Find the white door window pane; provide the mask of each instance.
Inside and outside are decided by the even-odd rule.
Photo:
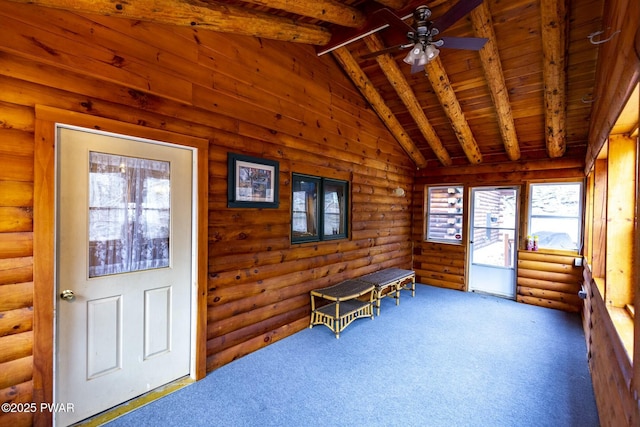
[[[170,162],[90,152],[89,185],[89,277],[166,267],[169,263],[170,196]]]

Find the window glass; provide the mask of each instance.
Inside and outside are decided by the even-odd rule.
[[[554,183],[530,184],[529,229],[528,233],[533,239],[537,239],[539,248],[566,250],[578,250],[580,239],[582,187],[582,183],[578,182],[570,183]]]
[[[428,187],[426,205],[427,221],[427,227],[426,240],[461,244],[462,240],[463,200],[463,186],[444,186],[440,187]]]
[[[348,189],[348,182],[294,174],[292,180],[292,242],[320,241],[347,237],[347,197]]]
[[[324,234],[325,238],[346,237],[345,229],[346,227],[346,208],[345,204],[346,198],[346,182],[337,182],[328,180],[324,180],[323,191],[324,189]]]
[[[318,238],[318,231],[317,227],[318,219],[318,190],[319,180],[314,178],[297,176],[294,176],[293,181],[292,208],[292,235],[294,240],[312,240]]]
[[[89,278],[112,274],[167,267],[169,263],[170,197],[170,162],[91,152],[89,160]]]

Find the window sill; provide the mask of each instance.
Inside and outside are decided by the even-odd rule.
[[[539,248],[536,252],[553,255],[560,255],[577,257],[581,257],[577,250],[565,250],[555,249]],[[523,251],[528,251],[525,249],[520,249]]]
[[[435,244],[440,244],[451,245],[460,246],[464,245],[462,240],[457,240],[453,239],[449,240],[427,240],[429,239],[423,241],[426,243]]]
[[[326,244],[330,244],[332,243],[348,241],[350,237],[344,236],[340,236],[342,237],[338,237],[320,240],[301,240],[297,241],[293,240],[290,243],[290,247],[300,248],[303,247],[309,247]]]
[[[631,304],[624,307],[616,307],[612,305],[606,304],[606,308],[614,328],[619,337],[629,361],[632,361],[634,342],[634,308]],[[593,277],[592,279],[597,288],[599,293],[601,296],[605,295],[606,279],[601,277]]]
[[[630,361],[632,360],[634,341],[634,320],[631,316],[630,313],[626,307],[619,307],[607,306],[608,311],[614,326],[620,338],[627,355]]]

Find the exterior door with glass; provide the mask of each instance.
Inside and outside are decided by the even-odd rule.
[[[75,411],[56,414],[56,425],[67,425],[91,416],[190,373],[191,355],[192,229],[193,150],[72,128],[58,127],[57,192],[57,272],[55,402],[72,403]]]
[[[515,263],[517,248],[517,224],[519,200],[519,192],[517,187],[502,187],[498,188],[472,188],[471,193],[471,230],[469,244],[470,263],[469,274],[469,291],[487,293],[511,299],[515,298],[516,287]]]

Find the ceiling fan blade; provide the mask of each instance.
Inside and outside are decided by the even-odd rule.
[[[378,21],[381,23],[385,23],[399,31],[405,33],[409,32],[413,32],[416,30],[404,21],[388,8],[382,8],[374,12],[373,16],[374,20]]]
[[[484,38],[462,37],[441,37],[440,39],[445,43],[440,47],[444,48],[473,50],[478,51],[484,46],[488,39]]]
[[[441,16],[433,21],[434,25],[442,34],[446,29],[465,16],[482,3],[483,0],[461,0],[457,3]]]
[[[407,48],[413,46],[413,44],[401,44],[397,45],[385,48],[378,51],[362,55],[360,57],[361,60],[364,60],[376,57],[377,56],[388,53],[391,53],[395,51]]]

